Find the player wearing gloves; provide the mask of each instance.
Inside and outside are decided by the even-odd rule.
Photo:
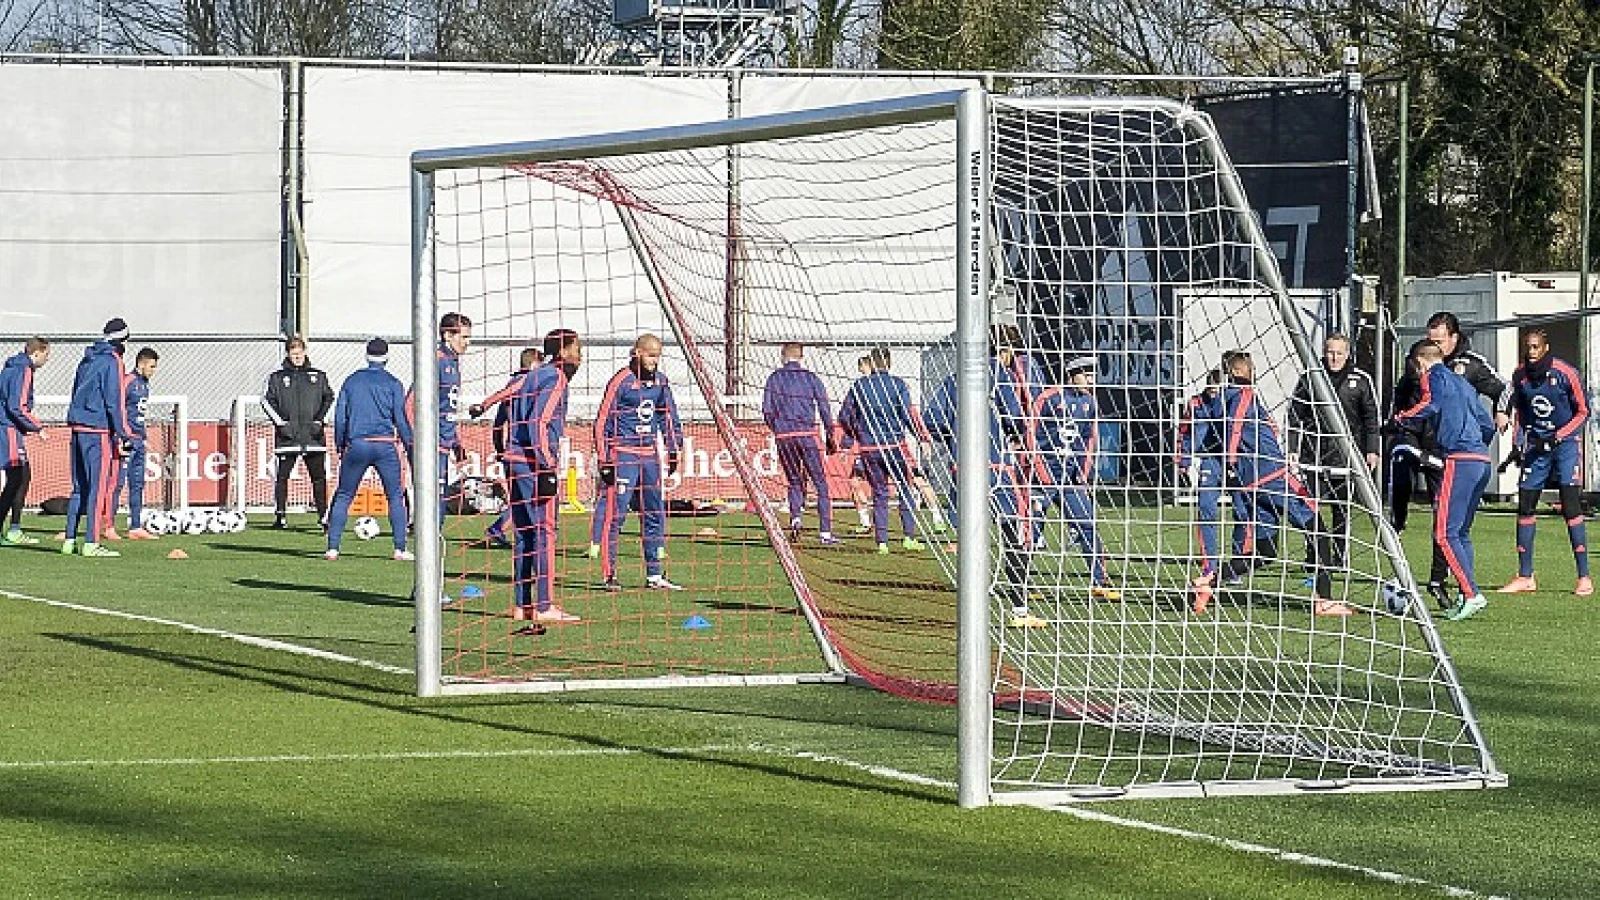
[[[334,413],[334,440],[341,457],[338,483],[328,521],[328,547],[324,557],[333,561],[339,557],[342,535],[356,491],[369,468],[376,470],[385,494],[394,545],[393,559],[405,561],[415,558],[407,549],[407,521],[401,469],[401,454],[411,452],[414,434],[406,411],[405,392],[398,378],[387,372],[388,344],[376,337],[366,345],[367,367],[348,376],[339,391]]]
[[[600,485],[594,516],[605,588],[613,591],[621,589],[615,570],[617,545],[630,503],[637,491],[647,588],[681,590],[664,575],[667,517],[660,452],[664,449],[666,456],[665,476],[676,473],[682,449],[682,432],[678,411],[667,376],[659,368],[663,342],[653,334],[644,334],[634,342],[630,363],[609,380],[595,421],[595,439]]]
[[[1574,594],[1585,597],[1594,593],[1586,548],[1586,530],[1581,505],[1582,472],[1580,438],[1590,413],[1579,373],[1570,364],[1551,355],[1547,332],[1534,328],[1523,337],[1523,363],[1515,370],[1501,407],[1512,415],[1518,427],[1517,441],[1522,464],[1516,540],[1519,562],[1519,575],[1500,589],[1498,593],[1529,593],[1537,590],[1533,559],[1537,503],[1542,490],[1553,481],[1559,489],[1561,505],[1576,563],[1577,579]]]
[[[507,447],[510,424],[510,401],[521,387],[523,380],[529,372],[543,361],[542,351],[538,348],[529,347],[522,350],[519,357],[519,368],[510,375],[507,383],[500,391],[469,407],[469,416],[475,420],[481,418],[490,406],[495,407],[496,411],[491,430],[492,445],[497,459],[502,459]],[[485,529],[485,537],[490,546],[503,548],[511,546],[504,529],[510,522],[510,508],[508,504],[499,514],[494,522]]]
[[[115,317],[105,324],[102,339],[87,348],[74,376],[71,401],[67,418],[72,431],[72,493],[68,505],[64,544],[61,551],[65,556],[77,553],[87,557],[117,557],[121,554],[99,543],[101,524],[109,520],[116,471],[115,460],[131,451],[135,438],[127,423],[122,356],[129,333],[125,320]],[[79,518],[86,520],[85,542],[78,546]]]
[[[1395,419],[1404,427],[1429,426],[1445,456],[1439,496],[1436,500],[1434,535],[1461,590],[1461,597],[1445,615],[1452,620],[1465,620],[1488,605],[1474,579],[1474,561],[1470,527],[1492,472],[1486,444],[1495,434],[1495,425],[1479,401],[1471,384],[1444,365],[1444,351],[1431,341],[1419,345],[1412,356],[1422,390],[1417,404],[1399,413]]]
[[[39,543],[38,539],[27,535],[21,528],[21,515],[31,477],[24,436],[42,431],[43,424],[34,414],[34,372],[48,361],[51,343],[39,336],[26,340],[23,351],[8,359],[0,370],[0,468],[4,475],[4,487],[0,491],[0,528],[9,517],[9,526],[0,537],[0,543],[14,545]]]
[[[763,418],[774,436],[778,457],[787,483],[791,534],[796,540],[801,530],[807,479],[816,490],[819,518],[819,541],[825,545],[838,543],[832,532],[832,505],[823,462],[824,449],[830,455],[837,451],[832,411],[825,387],[820,377],[801,364],[804,352],[802,344],[791,342],[782,347],[783,365],[768,376],[763,393]],[[817,431],[819,420],[822,430],[820,439]]]
[[[544,363],[528,371],[509,401],[506,447],[502,455],[510,483],[510,506],[514,530],[513,559],[515,573],[513,618],[527,623],[519,633],[543,634],[544,623],[565,624],[581,620],[554,603],[554,579],[558,530],[560,450],[564,435],[569,383],[581,364],[581,341],[577,332],[558,328],[545,335]]]

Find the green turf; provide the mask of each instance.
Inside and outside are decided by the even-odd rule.
[[[211,635],[1,598],[0,895],[24,897],[623,897],[1436,897],[1438,892],[1252,856],[1196,842],[1028,809],[958,810],[948,789],[893,780],[797,751],[954,780],[954,712],[861,689],[834,687],[579,694],[417,701],[408,677],[229,642]],[[1397,872],[1486,893],[1569,898],[1600,896],[1600,768],[1591,752],[1600,712],[1592,626],[1600,601],[1572,599],[1563,528],[1542,520],[1539,595],[1494,601],[1486,613],[1445,633],[1510,788],[1495,791],[1112,803],[1094,809]],[[123,560],[61,558],[54,547],[0,548],[0,588],[20,594],[124,610],[331,650],[391,665],[411,665],[409,567],[386,560],[387,545],[349,543],[339,564],[323,564],[317,534],[254,529],[242,535],[187,537],[130,546]],[[1509,516],[1489,516],[1478,527],[1482,579],[1492,586],[1513,574]],[[1424,570],[1421,527],[1405,536]],[[36,519],[29,528],[47,538],[60,520]],[[164,558],[175,545],[192,553],[186,562]]]

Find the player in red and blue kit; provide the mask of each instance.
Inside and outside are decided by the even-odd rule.
[[[395,560],[408,561],[415,558],[407,549],[407,520],[401,468],[402,455],[411,453],[414,438],[406,403],[406,393],[399,380],[385,369],[388,356],[388,343],[375,337],[366,346],[367,367],[348,376],[339,390],[334,412],[335,445],[341,456],[337,487],[329,514],[327,560],[339,558],[342,535],[353,499],[368,469],[375,469],[387,499]]]
[[[25,343],[23,351],[8,359],[0,370],[0,471],[4,478],[4,487],[0,489],[0,527],[9,517],[10,525],[0,537],[0,543],[9,545],[38,544],[39,540],[26,534],[21,528],[21,515],[31,477],[24,436],[42,431],[43,424],[34,413],[34,372],[48,362],[51,343],[40,337],[31,337]]]
[[[1348,616],[1354,611],[1344,602],[1332,599],[1330,568],[1321,562],[1331,558],[1331,539],[1319,521],[1314,498],[1290,469],[1275,424],[1255,393],[1253,364],[1248,354],[1240,351],[1228,359],[1230,383],[1224,386],[1219,397],[1223,422],[1223,459],[1242,490],[1251,492],[1250,505],[1258,532],[1252,554],[1231,558],[1223,568],[1224,581],[1242,576],[1276,553],[1275,525],[1285,519],[1312,537],[1313,614],[1319,616]],[[1204,574],[1194,580],[1193,612],[1205,613],[1214,590],[1215,576]]]
[[[522,350],[519,359],[519,368],[511,374],[507,383],[501,390],[469,408],[469,416],[474,419],[480,418],[489,406],[497,407],[491,430],[492,445],[497,457],[503,456],[507,446],[510,418],[510,400],[520,388],[524,377],[535,367],[543,362],[543,354],[539,348],[530,347]],[[504,529],[510,521],[510,509],[508,504],[485,531],[485,537],[491,547],[507,548],[511,546]]]
[[[868,355],[873,371],[853,384],[843,402],[838,421],[844,433],[844,445],[856,444],[872,495],[874,532],[880,554],[887,554],[889,486],[892,480],[899,493],[904,550],[925,550],[925,545],[918,541],[914,514],[916,493],[911,477],[912,467],[902,443],[911,434],[924,444],[930,441],[929,433],[911,400],[909,389],[904,380],[890,373],[891,353],[887,347],[876,347]]]
[[[1519,558],[1519,575],[1499,590],[1499,594],[1536,592],[1533,558],[1536,523],[1535,512],[1540,494],[1551,481],[1556,482],[1578,573],[1574,595],[1588,596],[1594,593],[1586,549],[1586,530],[1581,506],[1582,474],[1581,433],[1589,417],[1587,397],[1578,371],[1568,363],[1551,355],[1547,332],[1534,328],[1523,337],[1524,361],[1515,371],[1501,402],[1501,411],[1511,413],[1518,424],[1518,443],[1522,462],[1516,542]]]
[[[1220,568],[1220,538],[1221,500],[1226,486],[1226,467],[1223,460],[1224,419],[1221,406],[1222,369],[1208,371],[1205,389],[1188,399],[1179,427],[1179,446],[1176,462],[1179,473],[1187,473],[1192,459],[1196,464],[1195,483],[1199,521],[1197,529],[1201,547],[1201,574],[1215,576]],[[1248,492],[1234,489],[1230,492],[1233,514],[1231,541],[1233,555],[1240,556],[1252,552],[1253,522],[1254,513]]]
[[[543,348],[546,362],[529,370],[509,402],[507,443],[502,456],[508,470],[511,515],[514,529],[513,560],[515,574],[513,619],[530,623],[517,633],[538,635],[544,632],[544,623],[563,624],[581,621],[553,601],[558,530],[560,453],[565,430],[569,382],[581,364],[581,339],[575,331],[557,328],[546,335]]]
[[[830,455],[837,452],[831,406],[822,379],[802,365],[804,350],[800,343],[785,343],[781,350],[783,365],[768,377],[763,392],[763,418],[774,437],[778,458],[787,482],[791,537],[799,539],[808,477],[816,491],[819,517],[819,541],[826,545],[840,543],[832,532],[832,504],[823,462],[824,449]],[[822,430],[820,438],[818,432],[819,419]]]
[[[1032,541],[1030,535],[1032,506],[1027,484],[1018,471],[1016,451],[1027,439],[1026,419],[1012,369],[1013,353],[1003,328],[991,333],[989,441],[989,508],[1000,528],[1001,578],[996,590],[1010,602],[1012,610],[1008,625],[1015,628],[1044,628],[1049,623],[1032,613],[1027,604]],[[948,498],[951,523],[958,523],[959,446],[958,431],[959,396],[956,375],[947,376],[929,401],[926,422],[929,433],[943,440],[951,465],[951,486]]]
[[[682,590],[665,576],[667,514],[663,477],[676,473],[682,448],[682,431],[678,411],[667,376],[659,370],[663,342],[653,334],[644,334],[635,341],[629,365],[613,376],[606,386],[594,427],[600,486],[594,513],[594,532],[598,534],[604,587],[612,591],[621,590],[615,569],[618,540],[629,508],[637,494],[647,589]],[[664,474],[660,454],[665,450],[666,466]]]
[[[147,422],[150,392],[150,378],[154,376],[159,364],[159,353],[149,347],[140,350],[136,356],[134,370],[127,375],[125,389],[127,422],[135,438],[130,451],[122,463],[110,505],[112,513],[120,507],[120,496],[123,485],[127,484],[129,501],[128,538],[134,540],[151,540],[157,537],[144,528],[142,517],[146,470]]]
[[[65,556],[77,553],[87,557],[117,557],[121,554],[99,544],[101,526],[110,520],[110,505],[115,481],[117,457],[126,453],[135,440],[126,418],[122,354],[129,332],[125,320],[115,317],[105,324],[103,338],[87,348],[75,374],[67,418],[72,431],[72,494],[68,504],[65,540],[61,551]],[[79,518],[87,519],[86,541],[78,548]]]
[[[438,472],[440,496],[440,520],[442,525],[451,499],[446,494],[450,479],[450,462],[464,459],[464,449],[459,440],[457,425],[459,419],[461,386],[460,358],[470,346],[473,324],[470,318],[460,313],[450,312],[442,316],[439,323],[440,341],[436,349],[436,368],[438,375]],[[405,400],[405,408],[408,416],[414,416],[414,396],[408,391]]]
[[[1470,617],[1487,606],[1487,601],[1475,583],[1471,524],[1491,475],[1491,463],[1486,446],[1497,430],[1470,383],[1443,364],[1444,352],[1438,344],[1430,342],[1420,345],[1413,354],[1413,364],[1418,371],[1421,391],[1419,401],[1412,407],[1396,414],[1396,422],[1403,427],[1431,426],[1436,444],[1445,455],[1439,496],[1436,500],[1434,538],[1444,551],[1448,567],[1460,586],[1461,596],[1445,617],[1457,621]]]
[[[1049,386],[1036,393],[1029,432],[1034,454],[1032,489],[1038,513],[1043,516],[1054,506],[1064,511],[1067,527],[1089,562],[1092,596],[1119,600],[1120,593],[1109,587],[1105,562],[1105,551],[1095,526],[1093,491],[1096,457],[1098,417],[1094,391],[1095,358],[1087,356],[1069,360],[1064,368],[1068,387]]]

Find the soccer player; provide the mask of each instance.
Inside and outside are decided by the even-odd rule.
[[[118,316],[105,323],[102,339],[87,348],[74,376],[72,395],[67,418],[72,431],[72,493],[69,501],[63,555],[80,554],[92,558],[121,556],[118,552],[102,546],[99,541],[102,524],[107,521],[115,479],[115,458],[131,450],[135,438],[127,422],[122,357],[129,331],[126,322]],[[78,547],[79,518],[86,520],[85,543]]]
[[[1400,433],[1391,451],[1390,496],[1392,521],[1397,530],[1403,530],[1406,524],[1415,476],[1420,469],[1433,496],[1439,496],[1444,451],[1426,430],[1407,429],[1400,425]],[[1435,343],[1444,354],[1443,364],[1454,373],[1464,378],[1477,394],[1497,404],[1504,395],[1505,385],[1484,357],[1474,352],[1455,314],[1440,311],[1428,318],[1426,342]],[[1395,413],[1417,406],[1421,398],[1420,369],[1413,363],[1407,365],[1395,388],[1393,406]],[[1443,604],[1449,605],[1447,581],[1451,569],[1446,560],[1444,546],[1435,542],[1426,590]],[[1496,416],[1496,425],[1503,428],[1510,419],[1502,410]],[[1419,342],[1412,349],[1413,353],[1425,343]]]
[[[1582,473],[1580,436],[1590,414],[1579,372],[1568,363],[1551,355],[1547,331],[1533,328],[1523,336],[1523,363],[1515,370],[1502,405],[1509,410],[1519,429],[1518,439],[1522,460],[1516,542],[1519,559],[1519,575],[1500,589],[1498,593],[1530,593],[1537,590],[1533,560],[1537,502],[1542,491],[1552,480],[1558,485],[1562,510],[1576,562],[1577,577],[1574,595],[1587,597],[1594,593],[1586,547],[1586,531],[1581,505]]]
[[[447,312],[441,318],[439,324],[440,341],[436,348],[436,368],[438,375],[439,461],[440,521],[442,526],[450,498],[446,496],[448,487],[451,461],[464,459],[465,451],[459,440],[457,422],[459,417],[461,388],[460,357],[470,347],[473,323],[468,316],[456,312]],[[406,410],[408,415],[414,415],[414,397],[408,392],[406,396]]]
[[[1035,396],[1030,432],[1035,453],[1033,483],[1037,509],[1041,517],[1054,506],[1063,510],[1069,531],[1089,562],[1092,596],[1119,600],[1121,594],[1109,586],[1104,559],[1106,552],[1095,528],[1093,491],[1098,416],[1094,393],[1095,357],[1085,356],[1067,361],[1064,371],[1069,384],[1065,389],[1053,386],[1045,388]]]
[[[538,635],[544,632],[544,623],[565,624],[581,621],[554,602],[555,553],[558,540],[557,519],[560,504],[560,447],[564,436],[569,383],[582,362],[581,339],[575,331],[557,328],[546,335],[543,347],[545,362],[529,371],[509,401],[507,444],[502,456],[508,468],[511,513],[514,529],[514,620],[528,622],[518,633]]]
[[[1492,472],[1486,445],[1497,429],[1476,395],[1473,385],[1445,365],[1445,350],[1432,341],[1418,347],[1413,357],[1421,388],[1419,402],[1396,415],[1398,423],[1408,426],[1430,426],[1445,457],[1439,495],[1436,499],[1434,535],[1461,590],[1460,598],[1445,615],[1455,622],[1470,617],[1488,606],[1474,579],[1474,563],[1470,527]]]
[[[157,371],[160,357],[156,349],[145,347],[136,354],[134,370],[125,377],[126,416],[130,429],[135,436],[131,449],[122,463],[110,505],[111,513],[119,508],[121,489],[125,483],[128,489],[129,514],[128,519],[128,538],[132,540],[153,540],[157,537],[144,528],[142,518],[146,471],[147,425],[151,379]],[[115,528],[108,528],[105,537],[114,540]]]
[[[1329,562],[1340,569],[1346,565],[1345,547],[1349,531],[1350,473],[1340,434],[1342,422],[1329,410],[1318,408],[1311,385],[1312,372],[1302,375],[1292,396],[1289,412],[1290,436],[1314,496],[1329,505],[1329,523],[1333,533],[1335,557]],[[1376,391],[1371,377],[1352,362],[1349,339],[1341,334],[1332,334],[1324,342],[1323,366],[1337,397],[1351,435],[1369,470],[1376,471],[1381,447],[1380,419]],[[1311,546],[1308,542],[1307,557],[1309,561]]]
[[[1024,441],[1025,418],[1011,368],[1012,352],[1003,330],[995,329],[991,334],[989,442],[989,507],[1000,528],[1001,580],[996,589],[1012,604],[1007,626],[1015,628],[1044,628],[1048,623],[1029,609],[1028,598],[1031,539],[1029,534],[1031,507],[1027,486],[1017,471],[1015,451]],[[957,376],[953,374],[946,378],[930,400],[926,422],[929,432],[943,439],[953,470],[958,468],[958,395]],[[953,486],[949,498],[953,510],[958,510],[958,492]],[[958,484],[959,474],[952,470],[952,484]]]
[[[1353,611],[1346,603],[1332,598],[1330,568],[1322,562],[1331,558],[1331,540],[1323,528],[1310,493],[1289,468],[1271,416],[1255,394],[1253,362],[1247,352],[1235,352],[1228,361],[1230,379],[1219,396],[1223,425],[1224,461],[1244,491],[1251,492],[1250,502],[1258,529],[1251,555],[1231,558],[1223,568],[1225,582],[1231,576],[1242,576],[1261,562],[1276,556],[1274,525],[1285,519],[1314,537],[1312,562],[1314,583],[1313,614],[1319,616],[1349,616]],[[1214,590],[1215,576],[1203,574],[1194,580],[1194,613],[1205,613]]]
[[[851,533],[857,535],[871,534],[873,530],[871,509],[872,505],[872,491],[866,475],[865,464],[858,448],[852,458],[849,476],[849,482],[852,502],[859,522],[851,528]],[[858,375],[863,377],[871,373],[872,369],[870,356],[863,356],[858,359]],[[842,447],[854,446],[852,441],[841,442]]]
[[[335,396],[326,373],[310,365],[304,339],[296,334],[287,340],[285,360],[281,368],[269,376],[262,401],[263,409],[275,427],[274,443],[275,475],[274,499],[275,509],[273,529],[285,529],[289,482],[296,464],[302,460],[312,484],[313,500],[320,524],[327,525],[327,504],[325,424],[335,402]]]
[[[507,446],[510,418],[510,400],[520,388],[525,375],[543,361],[543,354],[539,348],[530,347],[522,350],[519,359],[519,368],[511,374],[507,383],[501,390],[470,407],[468,411],[471,418],[479,419],[490,405],[497,408],[491,431],[492,444],[497,458],[503,457]],[[509,503],[500,513],[493,523],[485,529],[485,537],[491,547],[506,548],[512,546],[504,531],[510,520]]]
[[[607,591],[621,590],[615,569],[617,545],[629,507],[637,493],[647,589],[682,590],[664,575],[667,518],[660,453],[666,451],[666,476],[676,473],[682,448],[682,432],[678,411],[667,376],[659,370],[663,342],[654,334],[643,334],[635,341],[629,364],[617,372],[607,384],[595,420],[595,443],[601,489],[593,516],[598,525],[602,574]]]
[[[44,426],[34,414],[34,371],[47,364],[50,354],[50,342],[41,337],[31,337],[25,342],[23,350],[7,360],[0,370],[0,472],[4,479],[4,487],[0,489],[0,527],[9,519],[10,525],[0,537],[0,543],[11,545],[38,545],[39,540],[26,534],[21,527],[21,515],[32,475],[25,444],[25,435],[40,432]]]
[[[352,501],[368,469],[375,469],[386,497],[394,547],[393,560],[408,561],[416,558],[407,549],[407,519],[401,468],[402,453],[411,453],[414,439],[410,418],[406,413],[406,393],[400,381],[386,370],[388,343],[375,337],[366,346],[367,367],[348,375],[338,393],[334,414],[334,441],[341,458],[337,487],[329,514],[326,559],[338,560],[343,532]]]
[[[808,477],[816,490],[819,518],[819,541],[825,545],[840,543],[832,532],[832,505],[823,462],[823,451],[830,455],[838,451],[830,402],[821,378],[803,366],[804,347],[797,341],[783,344],[781,352],[783,364],[768,377],[763,392],[763,419],[773,434],[780,463],[787,482],[791,537],[799,539]],[[820,419],[822,438],[817,434]]]
[[[911,466],[901,443],[911,434],[925,445],[931,438],[910,398],[909,389],[904,380],[889,373],[892,360],[890,349],[879,346],[868,354],[872,372],[854,383],[845,397],[838,419],[848,441],[857,444],[872,495],[874,533],[880,554],[888,554],[888,497],[891,480],[899,491],[901,524],[904,534],[902,548],[914,551],[926,549],[918,539],[914,514],[915,497],[910,478]]]

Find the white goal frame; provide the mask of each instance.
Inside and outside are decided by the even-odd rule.
[[[849,130],[948,121],[955,122],[954,172],[956,329],[957,457],[971,460],[989,457],[991,284],[991,105],[1090,112],[1134,110],[1165,115],[1191,125],[1221,172],[1220,191],[1229,208],[1239,211],[1261,285],[1276,303],[1294,354],[1308,372],[1322,371],[1258,222],[1249,215],[1243,189],[1208,118],[1176,101],[1145,98],[1057,98],[992,100],[986,90],[976,88],[711,123],[531,142],[418,151],[411,156],[413,337],[417,347],[431,344],[440,310],[434,288],[430,241],[436,171],[598,159],[823,135]],[[1132,796],[1214,796],[1235,793],[1302,793],[1340,789],[1355,791],[1476,788],[1503,784],[1447,653],[1430,627],[1425,639],[1448,680],[1450,698],[1482,763],[1476,770],[1425,783],[1415,778],[1342,780],[1339,784],[1267,778],[1259,782],[1166,783],[1126,790],[996,792],[991,768],[995,703],[991,641],[991,590],[993,583],[989,471],[984,466],[964,465],[956,471],[959,553],[956,563],[957,622],[958,800],[965,807],[1011,802],[1049,804]],[[536,686],[446,683],[441,674],[441,613],[438,600],[444,583],[436,491],[420,491],[416,498],[417,577],[415,593],[417,691],[420,696],[542,689]],[[438,483],[438,421],[422,415],[415,421],[415,484]],[[438,385],[432,357],[417,353],[412,376],[417,409],[436,409]],[[1379,547],[1411,582],[1402,547],[1391,528],[1378,528]],[[1374,484],[1364,473],[1352,483],[1364,507],[1379,509]],[[1326,377],[1310,378],[1318,405],[1340,408]],[[597,688],[688,684],[681,678],[593,684]],[[1342,441],[1348,459],[1361,456],[1347,432]],[[774,683],[735,677],[722,683]]]

